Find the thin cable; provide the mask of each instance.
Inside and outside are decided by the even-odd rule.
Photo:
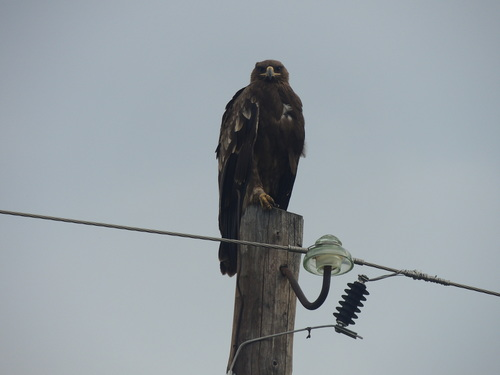
[[[302,253],[307,253],[308,249],[302,247],[287,245],[268,244],[256,242],[241,240],[222,238],[176,232],[143,228],[113,224],[81,220],[57,217],[12,211],[0,210],[0,214],[25,217],[46,220],[84,225],[109,228],[131,231],[141,232],[180,237],[218,242],[224,242],[250,246],[269,248],[284,250],[291,252]]]
[[[388,278],[396,276],[401,276],[401,274],[397,273],[390,273],[392,274],[388,274],[373,278],[368,278],[366,275],[365,279],[364,278],[365,282],[370,281],[370,282],[377,281]],[[365,275],[359,275],[361,276],[365,276]]]
[[[283,332],[260,337],[248,340],[240,344],[235,354],[227,373],[227,375],[234,375],[233,370],[235,364],[238,356],[240,352],[243,347],[249,344],[267,339],[276,337],[284,335],[292,334],[303,331],[308,331],[309,335],[305,338],[311,338],[311,330],[316,329],[328,328],[332,327],[336,329],[337,325],[322,325],[320,326],[308,327],[300,329]]]
[[[214,237],[151,229],[136,227],[96,222],[65,218],[3,210],[0,210],[0,214],[25,217],[46,220],[109,228],[131,231],[141,232],[180,237],[218,242],[224,242],[257,247],[276,249],[305,254],[309,250],[307,248],[289,245],[284,245],[270,244],[241,240]],[[500,297],[500,293],[463,284],[456,283],[423,273],[416,271],[401,270],[368,262],[357,258],[353,258],[354,264],[371,267],[384,270],[409,277],[415,280],[423,280],[444,285],[448,285],[473,291],[483,293]]]
[[[394,273],[389,275],[384,276],[374,279],[370,279],[367,281],[374,281],[379,280],[383,278],[400,275],[406,276],[411,278],[415,280],[422,280],[447,286],[452,286],[478,292],[492,295],[500,297],[500,293],[498,292],[488,290],[454,282],[440,278],[436,276],[431,276],[416,270],[400,270],[368,262],[361,259],[353,258],[355,264],[363,266],[363,265],[376,268],[381,269],[392,272]]]

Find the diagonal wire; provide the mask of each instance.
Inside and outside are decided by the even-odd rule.
[[[14,211],[0,210],[0,214],[38,219],[69,223],[92,226],[156,234],[211,241],[233,243],[243,245],[276,249],[305,254],[309,249],[297,246],[269,244],[250,241],[213,237],[169,231],[151,229],[129,226],[81,220],[18,212]],[[452,286],[495,296],[500,297],[500,293],[463,284],[456,283],[451,281],[439,278],[436,276],[430,276],[424,273],[414,270],[401,270],[365,261],[357,258],[353,258],[354,265],[367,266],[392,272],[398,275],[402,275],[413,278],[415,280],[422,280],[448,286]]]
[[[315,329],[330,328],[330,327],[338,329],[344,328],[337,325],[333,325],[329,324],[330,325],[325,325],[310,327],[278,333],[247,340],[240,344],[235,354],[227,373],[227,375],[234,375],[236,374],[232,371],[236,362],[238,356],[243,347],[249,344],[260,341],[284,335],[293,334],[299,332],[306,331],[310,332],[306,338],[311,338],[311,330]],[[358,336],[356,337],[363,338]]]
[[[465,289],[492,295],[500,297],[500,293],[493,291],[488,290],[454,282],[440,278],[436,276],[431,276],[416,270],[399,270],[394,268],[383,266],[365,261],[361,259],[354,258],[354,263],[358,265],[367,266],[393,272],[393,274],[384,276],[374,279],[370,279],[367,281],[374,281],[379,280],[383,278],[392,276],[401,275],[409,277],[415,280],[422,280],[439,284],[447,286],[452,286]]]
[[[25,217],[46,220],[69,223],[91,226],[110,228],[114,229],[132,231],[180,237],[218,242],[224,242],[250,246],[270,248],[283,250],[300,253],[306,253],[309,249],[301,247],[288,245],[277,245],[248,241],[214,237],[177,232],[144,228],[90,221],[66,218],[35,214],[18,212],[12,211],[0,210],[0,214]]]

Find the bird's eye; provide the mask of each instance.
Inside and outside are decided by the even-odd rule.
[[[275,69],[276,72],[280,73],[281,72],[283,67],[281,66],[277,66]]]
[[[266,68],[262,66],[259,66],[258,69],[259,73],[264,73],[266,72]]]

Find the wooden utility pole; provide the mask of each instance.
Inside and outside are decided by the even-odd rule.
[[[245,341],[294,329],[296,302],[296,297],[287,280],[280,272],[280,265],[287,265],[297,279],[301,255],[287,251],[240,245],[238,257],[238,265],[231,350],[228,365],[229,369],[237,348]],[[240,228],[240,239],[250,241],[283,245],[302,246],[303,226],[303,218],[298,215],[278,209],[266,211],[257,206],[249,206],[242,218]],[[255,342],[243,347],[236,360],[233,371],[237,375],[292,375],[293,335],[283,335],[271,339]]]

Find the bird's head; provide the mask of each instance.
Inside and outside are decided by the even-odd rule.
[[[287,83],[289,76],[288,72],[282,63],[278,61],[274,60],[266,60],[261,62],[257,62],[253,71],[251,75],[251,82],[260,81],[274,82],[278,82]]]

